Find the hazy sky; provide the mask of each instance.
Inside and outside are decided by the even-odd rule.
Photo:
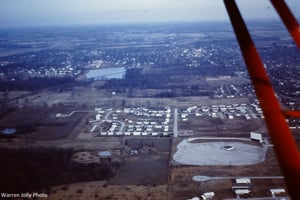
[[[229,20],[222,0],[0,0],[0,23],[1,27],[12,26],[29,26],[52,25],[75,24],[90,24],[113,23],[161,22],[188,21],[223,20]],[[279,18],[268,0],[236,0],[243,14],[247,18]],[[300,0],[285,0],[293,11],[295,15],[300,16]]]

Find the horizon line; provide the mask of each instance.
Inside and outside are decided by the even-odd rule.
[[[84,23],[69,23],[61,24],[57,23],[49,24],[35,24],[13,25],[5,25],[0,27],[0,30],[15,29],[24,29],[29,28],[27,29],[36,28],[55,28],[74,27],[103,26],[134,26],[153,25],[157,25],[188,24],[193,24],[214,23],[226,23],[230,24],[230,23],[229,19],[209,19],[205,20],[190,20],[184,21],[186,20],[180,21],[156,21],[150,22],[152,21],[142,22],[114,22]],[[271,17],[273,18],[255,18],[247,19],[244,21],[249,22],[283,22],[279,19],[275,18]]]

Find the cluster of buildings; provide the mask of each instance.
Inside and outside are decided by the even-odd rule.
[[[255,101],[254,103],[250,105],[245,103],[239,104],[235,103],[231,104],[215,105],[204,106],[204,105],[199,107],[197,106],[190,107],[182,111],[181,116],[182,121],[188,121],[190,115],[197,117],[204,115],[204,114],[209,116],[213,118],[230,119],[239,118],[243,118],[247,120],[260,118],[264,118],[262,111],[263,110],[259,107],[258,102]]]
[[[236,199],[245,198],[251,198],[252,192],[252,183],[250,178],[237,178],[235,179],[235,183],[232,187],[232,190],[236,196]],[[269,188],[269,192],[272,196],[273,197],[269,199],[289,199],[287,196],[287,194],[284,188],[274,188],[276,189],[271,188],[270,190]]]
[[[271,180],[273,178],[277,179],[281,179],[284,177],[276,177],[239,177],[235,178],[229,177],[219,177],[217,178],[224,179],[232,179],[232,184],[231,189],[232,191],[235,196],[235,198],[226,198],[226,200],[250,199],[263,199],[274,200],[276,199],[287,200],[291,199],[288,196],[287,191],[283,188],[278,187],[274,188],[272,186],[268,188],[266,192],[268,195],[264,197],[259,197],[261,198],[252,197],[254,196],[256,191],[258,186],[254,183],[253,184],[252,180],[257,179],[263,179],[267,180],[267,179]],[[198,197],[194,197],[188,200],[213,200],[215,196],[215,192],[206,192]],[[192,180],[199,181],[205,181],[212,180],[215,178],[206,177],[202,177],[198,180],[198,176],[194,176]]]
[[[125,108],[122,110],[116,110],[114,111],[110,109],[106,110],[102,110],[101,108],[96,108],[95,110],[97,113],[94,121],[90,121],[93,125],[89,132],[96,132],[99,122],[104,121],[111,123],[110,129],[100,132],[101,136],[148,136],[169,136],[172,134],[172,130],[170,129],[171,113],[171,108],[166,108],[163,110],[154,110],[146,108],[140,107],[138,108]]]
[[[22,78],[20,79],[35,78],[46,78],[44,77],[53,78],[73,77],[79,76],[82,72],[82,70],[76,68],[71,66],[72,65],[66,65],[68,66],[60,67],[48,67],[22,68],[18,68],[9,72],[3,73],[5,72],[0,72],[0,78],[5,80],[7,79],[14,80],[16,76],[17,77]]]
[[[42,67],[38,68],[22,69],[21,68],[17,73],[23,77],[75,77],[79,75],[82,71],[80,69],[76,69],[70,65],[63,67]]]
[[[217,88],[216,89],[214,93],[214,98],[232,98],[240,96],[247,96],[251,97],[254,96],[254,90],[252,86],[253,85],[242,84],[244,85],[237,85],[231,84],[229,85],[222,85]],[[222,81],[222,79],[230,80],[233,77],[229,76],[222,76],[224,77],[214,78],[209,78],[217,81]]]

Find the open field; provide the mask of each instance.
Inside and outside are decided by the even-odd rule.
[[[6,128],[13,127],[18,130],[19,134],[28,139],[39,140],[56,140],[63,139],[69,136],[72,132],[86,115],[85,113],[79,113],[69,118],[56,118],[55,116],[56,112],[59,112],[63,109],[58,109],[38,108],[34,109],[26,107],[26,108],[19,109],[9,113],[0,120],[0,129],[2,130]]]
[[[171,144],[171,140],[168,138],[127,138],[125,143],[126,143],[124,155],[124,164],[120,170],[116,177],[112,178],[108,183],[110,185],[162,185],[167,184],[169,171],[169,155]],[[137,150],[138,154],[129,152],[133,150]]]
[[[249,119],[251,120],[239,119],[237,118],[233,120],[223,119],[218,118],[214,119],[208,116],[203,116],[195,118],[190,119],[186,122],[179,123],[179,131],[183,136],[185,132],[189,132],[195,136],[212,136],[217,137],[222,132],[222,136],[243,137],[247,137],[251,131],[259,131],[265,135],[266,131],[264,123],[261,119]]]
[[[221,104],[242,103],[249,103],[249,97],[241,97],[218,99],[213,99],[206,96],[194,96],[166,98],[136,97],[128,97],[128,93],[117,93],[113,96],[111,92],[104,90],[97,90],[91,86],[89,87],[74,87],[72,91],[58,92],[45,90],[38,93],[22,92],[9,92],[4,99],[4,94],[0,95],[0,100],[6,99],[5,100],[9,106],[24,107],[28,107],[32,108],[37,107],[46,107],[50,108],[57,107],[65,108],[84,107],[88,107],[103,106],[107,107],[130,106],[161,107],[165,106],[178,107],[188,107],[192,105],[200,105]]]
[[[142,185],[151,186],[167,184],[168,172],[168,164],[169,158],[168,154],[158,153],[160,154],[151,154],[126,157],[124,163],[116,177],[112,178],[108,183],[108,185]]]
[[[88,199],[93,200],[136,200],[140,199],[149,200],[157,200],[168,199],[167,194],[167,185],[148,186],[138,185],[129,185],[131,184],[123,185],[108,185],[103,181],[101,182],[90,182],[67,185],[58,186],[51,189],[48,199],[53,200],[73,199],[78,200],[84,200]]]

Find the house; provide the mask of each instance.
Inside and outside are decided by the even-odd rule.
[[[241,196],[246,198],[250,196],[251,192],[251,187],[246,185],[242,185],[238,186],[232,186],[232,190],[235,194],[237,198],[240,198]]]
[[[263,138],[261,133],[250,132],[250,139],[258,142],[261,143],[263,142]]]
[[[97,121],[101,120],[101,116],[102,118],[101,114],[97,114],[95,118]]]
[[[205,200],[210,200],[214,198],[215,194],[214,192],[205,192],[207,193],[203,193],[201,196],[202,199]]]
[[[107,132],[101,132],[101,136],[106,136],[107,134]]]
[[[135,155],[139,153],[138,152],[136,149],[132,149],[130,152],[131,155]]]
[[[228,117],[228,119],[233,119],[234,118],[233,115],[229,114]]]
[[[148,136],[148,132],[142,132],[142,136]]]
[[[140,136],[141,134],[141,132],[139,132],[135,131],[134,133],[133,131],[133,136]]]
[[[274,197],[275,199],[276,195],[280,194],[285,193],[285,189],[281,188],[279,189],[271,189],[269,190],[273,198]]]
[[[247,189],[235,189],[234,191],[236,196],[238,197],[236,198],[240,198],[240,196],[244,196],[245,195],[249,196],[251,192],[251,190]]]
[[[202,116],[202,114],[197,112],[195,114],[196,117]]]
[[[150,134],[153,136],[158,136],[158,133],[154,132]]]
[[[109,136],[113,136],[114,134],[114,132],[108,132],[107,136],[108,135]]]
[[[98,152],[99,157],[102,158],[110,158],[112,156],[111,152],[107,151],[102,151]]]
[[[238,184],[251,184],[251,179],[247,178],[238,178],[234,180],[236,181],[235,182]]]

